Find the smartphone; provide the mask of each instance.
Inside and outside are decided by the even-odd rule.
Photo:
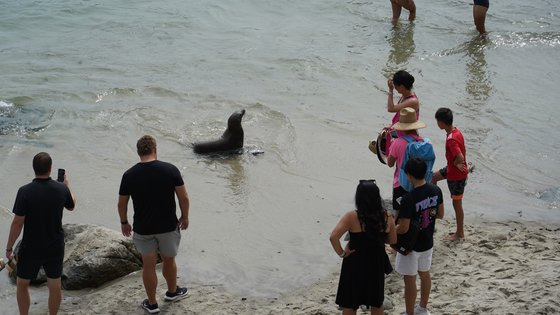
[[[64,180],[65,173],[65,169],[58,169],[58,174],[57,181],[59,182],[63,182]]]

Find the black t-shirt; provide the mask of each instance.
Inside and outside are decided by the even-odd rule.
[[[442,191],[438,186],[428,183],[414,189],[403,197],[399,214],[399,218],[408,218],[419,222],[419,228],[418,237],[413,251],[420,252],[431,249],[433,246],[433,236],[438,206],[443,203]]]
[[[137,233],[143,235],[149,235],[170,232],[177,228],[178,220],[176,214],[175,188],[184,185],[182,177],[178,169],[172,164],[157,160],[149,162],[137,164],[125,172],[122,178],[119,191],[119,195],[132,197],[134,210],[133,230]]]
[[[62,227],[63,208],[74,209],[74,202],[67,186],[50,178],[46,179],[35,178],[32,182],[19,188],[13,209],[13,213],[20,216],[25,216],[23,234],[20,254],[30,257],[40,257],[47,253],[60,252],[64,247],[64,235]]]

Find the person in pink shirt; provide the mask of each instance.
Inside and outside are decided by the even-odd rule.
[[[405,134],[404,132],[395,130],[393,126],[399,122],[400,110],[409,107],[416,111],[416,118],[419,119],[419,101],[417,96],[412,90],[415,79],[411,74],[404,70],[399,70],[394,74],[392,78],[387,81],[389,91],[387,101],[387,111],[394,114],[390,125],[384,127],[385,137],[384,143],[379,143],[383,155],[387,155],[390,151],[390,147],[394,139]],[[375,154],[378,154],[377,149],[377,140],[371,140],[368,148]],[[395,89],[401,95],[396,104],[393,97]]]
[[[450,191],[453,206],[456,216],[457,227],[455,232],[446,236],[444,239],[454,241],[464,238],[464,212],[462,204],[462,200],[465,187],[467,183],[468,172],[468,168],[466,160],[466,152],[464,140],[462,133],[457,128],[453,126],[453,112],[448,108],[439,108],[436,112],[435,116],[439,128],[446,131],[447,135],[446,140],[446,154],[447,166],[434,173],[432,180],[434,184],[443,179],[447,179],[448,187]]]
[[[388,130],[386,142],[386,152],[389,153],[393,138],[402,136],[406,133],[394,129],[394,125],[399,122],[400,115],[400,111],[405,108],[409,107],[415,110],[417,120],[419,117],[419,102],[418,98],[414,92],[412,92],[413,84],[415,80],[411,74],[404,70],[399,70],[394,74],[392,79],[389,79],[387,83],[389,89],[387,103],[387,111],[391,113],[395,113],[392,118],[391,125],[387,127]],[[396,103],[394,102],[393,93],[395,89],[401,96]]]
[[[393,184],[393,196],[392,200],[394,209],[396,213],[396,217],[398,218],[398,212],[400,209],[400,200],[407,192],[399,183],[398,178],[408,141],[400,137],[394,140],[391,146],[387,160],[387,165],[390,167],[396,166],[395,168]],[[418,120],[416,110],[410,107],[400,109],[399,116],[399,122],[393,125],[394,130],[403,131],[403,134],[411,137],[416,141],[423,141],[423,138],[419,135],[417,130],[426,127],[426,124]]]

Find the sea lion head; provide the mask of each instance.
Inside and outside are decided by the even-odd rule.
[[[228,128],[230,131],[237,130],[242,130],[241,122],[243,117],[245,113],[245,109],[241,109],[231,114],[231,115],[228,120]]]

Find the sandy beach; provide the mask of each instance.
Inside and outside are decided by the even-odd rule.
[[[438,221],[436,225],[435,248],[432,272],[432,288],[429,306],[432,314],[553,314],[560,313],[560,259],[560,226],[525,221],[489,222],[479,218],[477,222],[466,225],[467,238],[462,242],[445,242],[442,237],[453,228],[452,218]],[[334,314],[339,312],[334,302],[339,274],[339,266],[331,274],[311,285],[275,298],[258,298],[233,294],[225,290],[218,284],[187,283],[191,292],[187,298],[171,303],[160,302],[161,314]],[[140,273],[136,272],[98,289],[87,291],[64,291],[60,314],[144,314],[139,305],[145,296]],[[387,314],[400,314],[404,309],[402,278],[394,271],[386,280],[386,295],[394,306],[385,310]],[[45,314],[46,300],[39,301],[38,290],[45,292],[46,288],[32,290],[33,304],[31,308],[31,314]],[[165,284],[160,274],[159,290],[162,296],[165,291]],[[326,239],[324,246],[330,246]],[[333,260],[338,258],[333,253]]]

